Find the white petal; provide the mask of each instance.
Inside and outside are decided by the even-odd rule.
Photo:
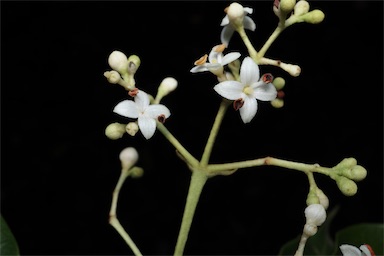
[[[113,112],[114,112],[125,117],[134,118],[138,118],[139,114],[139,112],[136,103],[131,100],[124,100],[116,105],[113,110]]]
[[[359,247],[362,252],[363,250],[364,255],[368,256],[372,256],[370,249],[366,246],[368,245],[363,244],[365,245],[362,245]]]
[[[249,14],[252,14],[253,12],[253,8],[248,7],[244,7],[244,11]]]
[[[201,72],[208,71],[208,70],[205,65],[200,65],[193,67],[190,71],[190,72],[195,73]]]
[[[221,24],[219,25],[221,26],[225,26],[229,24],[229,19],[227,14],[222,20]]]
[[[150,102],[149,97],[147,93],[141,90],[139,90],[139,91],[134,98],[135,102],[136,103],[139,110],[141,111],[145,111],[145,110],[149,105]]]
[[[275,87],[272,83],[268,83],[268,84],[261,82],[263,83],[258,83],[258,85],[254,87],[253,95],[256,99],[264,101],[270,101],[275,99],[277,95],[277,92]]]
[[[240,81],[245,85],[250,85],[258,81],[259,81],[260,75],[259,67],[258,66],[251,57],[245,57],[243,61],[241,66],[240,73]]]
[[[223,28],[220,35],[221,43],[226,45],[227,48],[229,44],[229,42],[235,30],[234,29],[229,23],[228,25]]]
[[[252,19],[250,17],[246,16],[245,15],[243,22],[244,28],[252,31],[255,31],[256,27],[256,25]]]
[[[159,115],[164,115],[167,119],[170,115],[170,112],[168,108],[165,106],[161,104],[156,104],[148,106],[144,113],[145,116],[155,119],[157,119]]]
[[[342,252],[343,256],[361,256],[361,252],[357,247],[346,244],[344,244],[339,247],[341,252]]]
[[[239,109],[240,113],[240,115],[244,123],[248,123],[253,119],[256,114],[258,107],[258,106],[257,102],[255,98],[245,97],[244,101],[244,105]]]
[[[231,100],[236,100],[242,98],[244,94],[242,91],[244,87],[240,82],[236,81],[225,81],[218,84],[214,87],[214,90],[223,97],[228,99]]]
[[[223,65],[223,66],[232,62],[240,57],[242,55],[238,52],[232,52],[227,54],[223,57],[221,64]]]
[[[140,130],[144,137],[147,139],[151,138],[154,134],[156,129],[156,121],[152,118],[151,118],[144,116],[140,116],[138,119],[138,124],[140,128]]]
[[[221,61],[223,54],[221,52],[217,52],[212,50],[209,55],[208,58],[209,63],[221,63]]]

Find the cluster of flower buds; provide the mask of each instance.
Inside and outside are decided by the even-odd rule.
[[[367,170],[363,167],[357,164],[356,158],[345,158],[338,164],[332,168],[332,172],[329,176],[336,181],[338,187],[343,194],[347,196],[354,196],[357,192],[357,186],[356,182],[361,181],[366,178],[367,174]]]
[[[329,200],[328,198],[322,190],[317,187],[315,188],[310,190],[310,192],[308,193],[306,202],[308,206],[312,204],[320,204],[325,208],[323,209],[327,210],[329,206]]]
[[[287,27],[295,23],[304,22],[313,24],[317,24],[323,21],[325,16],[323,12],[317,9],[309,11],[310,7],[309,3],[305,0],[300,0],[296,2],[296,0],[275,0],[273,10],[276,16],[278,16],[283,25]]]
[[[285,94],[283,90],[282,90],[285,85],[285,81],[284,78],[280,77],[275,77],[277,78],[274,78],[273,82],[272,82],[275,87],[277,91],[277,97],[273,100],[271,101],[271,105],[276,108],[280,108],[284,106],[284,98]]]
[[[122,86],[129,91],[135,89],[135,82],[134,75],[139,67],[140,65],[140,58],[136,55],[131,55],[128,59],[125,54],[119,51],[113,51],[108,58],[108,62],[112,70],[110,71],[105,71],[104,75],[110,83],[114,84],[118,84]]]

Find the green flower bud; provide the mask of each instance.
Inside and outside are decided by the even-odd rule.
[[[116,140],[122,137],[126,131],[125,129],[126,125],[115,122],[108,125],[105,130],[105,134],[109,139]]]
[[[129,175],[133,178],[138,178],[142,177],[144,173],[144,169],[140,167],[134,166],[136,167],[134,167],[131,169],[130,170],[131,175]]]
[[[113,70],[112,71],[108,71],[104,72],[104,75],[107,79],[109,83],[116,84],[120,82],[121,78],[120,74],[117,71]]]
[[[317,188],[316,191],[316,195],[318,196],[320,203],[325,209],[325,210],[328,209],[329,205],[329,200],[328,198],[321,189]]]
[[[366,178],[367,174],[367,170],[363,167],[359,165],[357,165],[349,169],[344,169],[341,174],[342,175],[346,177],[355,181],[360,181]]]
[[[325,14],[320,10],[314,10],[308,13],[303,15],[302,18],[304,21],[313,24],[317,24],[323,21],[325,17]]]
[[[279,9],[280,11],[285,13],[289,13],[294,9],[296,2],[296,0],[280,0]]]
[[[298,16],[308,13],[309,9],[309,4],[308,2],[304,0],[299,0],[301,1],[298,1],[294,7],[294,15]]]
[[[352,196],[356,194],[357,192],[357,186],[355,182],[350,179],[343,176],[339,176],[336,178],[336,182],[338,187],[343,194],[347,196]]]
[[[319,204],[320,202],[319,198],[316,193],[312,190],[308,193],[306,201],[307,206],[311,205],[312,204]]]
[[[141,62],[140,58],[136,55],[131,55],[128,59],[128,73],[131,74],[135,74],[141,63]]]
[[[357,161],[356,159],[351,157],[352,158],[345,158],[338,164],[333,168],[340,169],[351,168],[357,165]]]
[[[284,105],[284,100],[282,99],[277,98],[271,101],[271,105],[275,108],[282,108]]]
[[[272,82],[276,89],[277,90],[281,90],[285,85],[285,79],[281,77],[278,77],[274,78],[273,82]]]
[[[126,131],[129,135],[134,136],[135,136],[138,131],[139,131],[139,127],[137,123],[135,122],[131,122],[127,124],[125,128]]]

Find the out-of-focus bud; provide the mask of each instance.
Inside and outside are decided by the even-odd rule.
[[[131,175],[129,175],[133,178],[138,178],[142,177],[144,173],[144,169],[140,167],[134,166],[136,167],[131,168],[130,171]]]
[[[274,78],[273,82],[272,82],[276,89],[277,90],[281,90],[285,85],[285,79],[281,77],[278,77]]]
[[[307,206],[305,210],[306,223],[311,224],[311,223],[317,226],[321,226],[323,224],[327,217],[325,209],[322,204],[312,204],[308,206]]]
[[[280,0],[279,8],[281,12],[288,13],[289,13],[294,9],[296,2],[296,0]]]
[[[128,73],[131,74],[135,74],[141,63],[141,62],[140,58],[136,55],[132,55],[128,58],[127,62],[128,60]]]
[[[126,131],[125,130],[126,125],[115,122],[108,125],[105,130],[105,134],[109,139],[116,140],[122,137]]]
[[[139,155],[136,149],[132,147],[128,147],[124,149],[123,149],[119,155],[119,156],[123,170],[128,170],[135,165],[138,160]]]
[[[310,7],[308,2],[304,0],[299,0],[301,1],[298,1],[294,7],[294,15],[298,16],[308,13]]]
[[[279,98],[277,98],[271,101],[271,105],[275,108],[282,108],[284,105],[284,100]]]
[[[343,176],[339,176],[337,177],[336,178],[336,182],[338,187],[343,194],[347,196],[352,196],[356,194],[357,192],[357,184],[353,181],[350,179]]]
[[[308,237],[314,236],[317,232],[318,230],[317,226],[312,223],[306,223],[304,226],[303,233]]]
[[[120,82],[121,78],[120,74],[117,71],[113,70],[112,71],[108,71],[104,72],[104,76],[107,78],[108,82],[113,83],[111,84],[116,84]]]
[[[313,24],[317,24],[323,21],[325,17],[325,14],[320,10],[314,10],[310,12],[303,15],[302,18],[305,22]]]
[[[131,122],[127,124],[125,128],[126,131],[129,135],[134,136],[135,136],[138,131],[139,131],[139,127],[137,123],[135,122]]]
[[[127,56],[123,53],[119,51],[114,51],[109,55],[108,62],[109,64],[112,69],[117,71],[121,74],[125,74],[127,72],[128,66],[128,61]]]

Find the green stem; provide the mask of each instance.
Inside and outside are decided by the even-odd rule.
[[[269,48],[272,44],[285,28],[284,26],[279,24],[271,35],[257,54],[257,60],[260,60],[265,54]]]
[[[243,26],[241,26],[241,27],[237,29],[237,31],[239,34],[242,40],[247,48],[248,52],[250,57],[256,61],[257,57],[257,52],[250,41],[245,31]]]
[[[208,178],[206,174],[199,170],[194,170],[192,174],[189,189],[186,203],[181,225],[177,242],[175,249],[174,256],[179,256],[183,255],[184,250],[193,218],[199,199],[201,193],[206,182]]]
[[[221,103],[217,114],[213,125],[207,142],[201,159],[200,164],[203,167],[207,166],[212,150],[214,143],[221,125],[224,116],[227,109],[230,104],[230,101],[223,99]]]

